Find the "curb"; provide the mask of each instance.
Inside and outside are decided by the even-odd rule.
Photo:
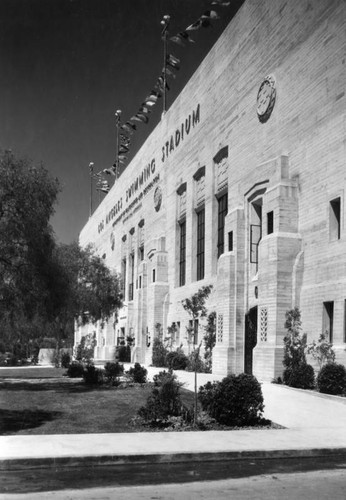
[[[225,461],[256,459],[262,459],[312,458],[333,456],[346,457],[346,448],[310,448],[312,449],[270,450],[229,451],[213,452],[183,453],[169,454],[171,453],[132,455],[108,455],[72,457],[51,457],[10,459],[0,460],[0,471],[6,471],[40,469],[53,469],[59,467],[68,467],[111,466],[122,466],[128,464],[148,465],[161,463],[189,463]]]

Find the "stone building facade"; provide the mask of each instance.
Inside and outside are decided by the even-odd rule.
[[[213,373],[251,372],[264,381],[281,375],[285,312],[295,306],[301,309],[303,326],[310,342],[326,330],[334,344],[338,362],[346,363],[346,241],[345,218],[346,158],[346,2],[338,0],[261,0],[247,0],[178,97],[82,230],[79,241],[83,245],[92,243],[108,265],[122,274],[125,297],[124,308],[104,327],[92,325],[76,332],[76,343],[86,331],[97,331],[96,360],[111,359],[119,339],[134,336],[133,360],[150,364],[154,336],[174,323],[176,327],[175,345],[186,345],[186,328],[191,320],[180,303],[204,285],[213,285],[213,292],[207,303],[208,310],[217,312],[217,341],[213,353]],[[201,339],[204,330],[200,327],[197,342]]]

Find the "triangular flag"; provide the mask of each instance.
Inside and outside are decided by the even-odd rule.
[[[167,73],[165,74],[174,78],[176,78],[176,76],[174,72],[173,73],[171,69],[166,67],[167,68],[163,68],[162,71],[162,73]]]
[[[119,149],[119,153],[124,154],[124,153],[128,153],[129,152],[129,148],[128,147],[124,145],[120,145]]]
[[[194,40],[190,38],[189,34],[185,31],[183,31],[174,36],[169,39],[181,46],[186,46],[185,42],[189,42],[194,43],[196,42]]]
[[[211,5],[225,6],[229,6],[231,3],[230,1],[220,0],[215,0],[211,2]]]
[[[175,69],[179,70],[180,66],[180,60],[171,54],[168,54],[166,58],[166,62],[167,64]]]
[[[205,11],[201,17],[202,21],[204,19],[213,19],[215,20],[220,19],[220,18],[217,12],[213,10],[207,10],[209,11]]]
[[[144,105],[143,105],[139,108],[139,112],[145,114],[149,114],[151,112],[150,108]]]
[[[137,120],[146,124],[149,122],[149,118],[145,115],[142,113],[138,113],[135,115]]]
[[[112,175],[112,173],[111,169],[106,168],[106,169],[103,170],[103,173],[106,173],[108,175]]]

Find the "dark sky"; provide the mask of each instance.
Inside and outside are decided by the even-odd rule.
[[[27,156],[37,163],[42,162],[52,175],[59,178],[63,187],[52,223],[58,240],[67,243],[76,240],[89,215],[89,162],[94,161],[96,171],[112,166],[115,158],[115,109],[121,109],[123,122],[135,114],[160,75],[163,63],[163,48],[160,22],[164,14],[171,15],[170,36],[183,30],[207,10],[215,9],[221,17],[212,26],[190,33],[197,42],[185,48],[169,43],[169,52],[181,59],[181,68],[169,82],[168,105],[172,103],[243,2],[239,0],[233,0],[228,8],[211,6],[210,0],[0,0],[0,149],[11,149],[18,156]],[[133,156],[160,119],[162,106],[160,100],[151,113],[149,125],[139,124],[133,137],[129,159]],[[94,204],[99,196],[94,195]]]

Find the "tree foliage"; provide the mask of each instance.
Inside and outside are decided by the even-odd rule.
[[[118,276],[107,268],[102,259],[95,254],[91,247],[83,249],[76,243],[68,245],[57,245],[49,220],[53,213],[60,187],[58,180],[53,178],[43,166],[34,166],[30,160],[18,159],[10,152],[1,152],[0,157],[0,339],[9,349],[35,338],[46,337],[53,337],[59,340],[73,333],[75,317],[82,325],[89,321],[106,320],[121,303],[121,299]]]
[[[83,325],[89,322],[94,323],[99,320],[103,322],[109,319],[112,313],[122,305],[119,276],[108,268],[100,257],[96,255],[92,247],[81,248],[77,243],[63,244],[56,247],[54,254],[56,264],[59,269],[59,275],[56,284],[56,293],[62,297],[58,318],[64,326],[76,319],[78,323]]]
[[[193,319],[193,325],[186,328],[187,332],[187,338],[189,346],[192,344],[197,333],[195,330],[196,326],[196,320],[207,316],[207,311],[206,302],[212,290],[212,285],[207,285],[209,286],[204,286],[198,289],[198,291],[190,297],[182,300],[182,305],[184,309]]]
[[[205,304],[212,290],[212,285],[202,287],[194,294],[189,298],[184,299],[182,302],[183,308],[191,315],[193,319],[197,319],[200,317],[207,317],[207,309]]]
[[[335,353],[333,349],[333,344],[329,342],[328,338],[327,333],[321,333],[317,342],[314,339],[307,347],[307,353],[311,355],[318,364],[319,370],[327,363],[333,363],[335,360]]]
[[[15,330],[17,340],[28,334],[28,330],[35,328],[52,319],[53,307],[54,283],[52,279],[54,263],[51,258],[55,243],[53,232],[48,220],[54,212],[54,207],[60,188],[58,180],[52,178],[46,169],[42,166],[34,166],[32,162],[26,159],[17,159],[10,151],[0,152],[0,325],[6,342],[10,339]]]
[[[296,307],[286,312],[286,319],[284,327],[288,330],[284,338],[284,356],[283,363],[286,368],[297,368],[301,365],[306,363],[305,351],[307,342],[307,335],[301,333],[301,314],[299,308]]]

